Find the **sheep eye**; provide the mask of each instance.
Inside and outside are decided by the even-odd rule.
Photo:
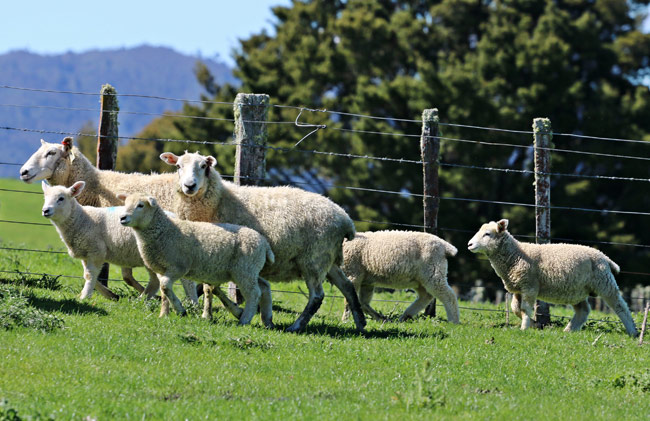
[[[200,168],[203,169],[205,169],[206,168],[206,164],[201,164]]]
[[[489,237],[490,235],[490,233],[486,233],[485,232],[484,237],[487,236]]]
[[[143,203],[140,203],[135,207],[139,208],[143,208],[144,207]]]
[[[58,202],[62,202],[64,199],[64,197],[59,197],[57,201]]]
[[[55,151],[51,150],[52,151],[49,151],[46,153],[46,157],[52,155],[56,154],[55,153]]]

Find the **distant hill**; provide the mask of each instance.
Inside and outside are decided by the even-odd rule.
[[[217,82],[235,82],[230,69],[225,64],[212,60],[185,55],[164,47],[139,46],[134,48],[114,50],[102,50],[56,55],[41,55],[23,51],[15,51],[0,55],[0,85],[45,89],[99,93],[102,84],[109,83],[114,86],[119,94],[141,94],[174,98],[197,99],[203,91],[194,76],[193,69],[197,60],[201,60],[211,71]],[[0,88],[0,126],[71,132],[76,132],[88,122],[98,125],[99,105],[98,96],[88,96],[24,91]],[[4,129],[0,131],[0,143],[3,153],[0,162],[22,163],[38,146],[40,137],[50,141],[60,140],[61,135],[18,132]],[[119,102],[120,110],[150,113],[177,110],[182,107],[182,102],[138,98],[120,97]],[[136,133],[156,116],[123,114],[119,115],[120,135],[128,136]],[[94,111],[80,111],[37,108],[12,107],[6,105],[47,106],[74,108],[90,108]],[[0,165],[0,177],[16,177],[19,169],[14,166]]]

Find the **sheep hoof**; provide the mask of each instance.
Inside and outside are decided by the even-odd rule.
[[[293,333],[297,333],[303,330],[302,329],[299,325],[294,324],[294,325],[291,326],[285,329],[286,332]]]

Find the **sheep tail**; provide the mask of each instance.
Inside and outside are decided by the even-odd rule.
[[[614,274],[619,274],[620,270],[620,267],[613,261],[608,257],[606,255],[605,258],[611,269]]]
[[[448,257],[452,257],[456,255],[458,251],[457,248],[450,244],[451,243],[444,242],[445,251],[445,255]]]
[[[267,262],[272,264],[275,263],[275,258],[274,254],[269,245],[267,245],[266,256]]]

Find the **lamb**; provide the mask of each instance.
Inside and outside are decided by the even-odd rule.
[[[271,187],[239,186],[223,180],[214,168],[216,161],[213,157],[187,152],[180,157],[166,151],[160,158],[167,163],[178,167],[177,176],[179,193],[176,204],[170,209],[184,219],[236,224],[251,228],[263,235],[268,241],[275,255],[275,263],[263,267],[262,276],[270,281],[281,282],[292,281],[301,276],[305,279],[309,292],[308,304],[298,318],[287,330],[291,332],[302,331],[320,306],[324,296],[322,282],[327,277],[343,294],[350,304],[357,329],[362,331],[366,322],[353,286],[338,266],[342,260],[342,245],[344,238],[353,239],[355,232],[354,224],[344,210],[323,196],[291,187]]]
[[[102,207],[119,206],[123,203],[116,197],[118,193],[130,193],[141,192],[153,195],[165,209],[169,209],[174,202],[176,180],[175,174],[155,174],[147,175],[136,173],[129,174],[120,172],[96,169],[92,164],[77,148],[73,146],[71,137],[65,137],[61,144],[49,143],[41,139],[41,146],[25,163],[20,170],[20,179],[28,184],[40,180],[45,180],[51,185],[60,185],[69,187],[79,180],[83,180],[87,183],[85,189],[76,197],[81,205]],[[129,283],[134,279],[131,268],[123,268],[122,272],[124,280]],[[195,291],[190,296],[192,301],[199,302]]]
[[[231,224],[216,224],[172,219],[165,214],[153,197],[140,194],[134,194],[127,197],[120,195],[125,201],[125,206],[120,216],[120,223],[132,229],[135,234],[138,249],[147,267],[158,274],[163,295],[169,300],[180,315],[185,315],[185,310],[173,291],[173,282],[180,277],[184,277],[216,286],[231,279],[237,284],[246,300],[246,305],[238,320],[241,325],[248,324],[257,311],[258,302],[261,310],[261,317],[265,326],[272,327],[272,306],[270,286],[264,279],[259,278],[259,274],[266,262],[274,263],[274,255],[269,244],[264,237],[252,229]],[[162,307],[160,317],[169,313]]]
[[[83,260],[85,284],[79,298],[84,299],[90,298],[96,284],[98,291],[107,298],[116,300],[117,296],[101,284],[96,282],[103,262],[108,262],[121,266],[125,281],[150,299],[158,289],[158,279],[153,271],[148,270],[150,282],[145,289],[131,276],[131,268],[145,266],[138,252],[136,240],[131,230],[122,226],[119,221],[117,208],[99,208],[88,206],[81,206],[75,199],[84,191],[85,181],[74,182],[71,187],[50,186],[43,180],[44,203],[41,214],[51,221],[65,244],[71,257]],[[190,297],[196,293],[193,283],[184,280],[184,286]]]
[[[636,328],[627,305],[621,296],[613,274],[620,272],[619,266],[601,252],[593,248],[580,245],[562,244],[534,244],[517,241],[507,230],[509,220],[503,219],[497,222],[491,222],[484,224],[468,243],[468,249],[474,253],[481,253],[486,255],[495,271],[502,280],[506,289],[513,294],[512,309],[515,314],[522,319],[521,329],[527,329],[535,318],[533,308],[537,298],[552,303],[572,305],[576,313],[565,328],[566,332],[580,330],[587,320],[590,309],[587,297],[599,295],[615,312],[623,323],[628,334],[632,336],[637,336]]]
[[[400,321],[413,317],[427,306],[434,298],[439,298],[444,305],[448,320],[453,323],[459,323],[459,312],[457,298],[447,281],[448,257],[456,256],[457,250],[454,246],[434,235],[421,232],[404,231],[359,232],[353,240],[343,242],[343,271],[354,285],[359,297],[362,309],[376,319],[384,319],[382,315],[373,309],[370,304],[375,286],[394,288],[415,288],[419,297],[408,307],[400,318]],[[347,311],[343,317],[347,318]]]

